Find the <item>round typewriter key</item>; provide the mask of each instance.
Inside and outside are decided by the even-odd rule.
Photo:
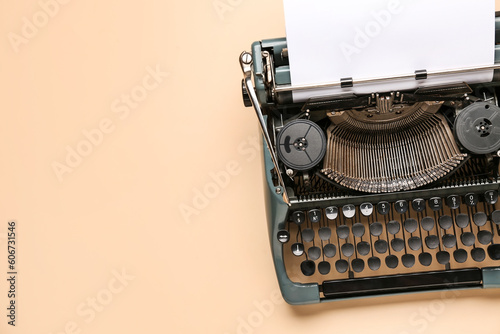
[[[331,229],[328,227],[323,227],[319,229],[318,234],[321,240],[326,241],[330,239],[331,235]]]
[[[301,270],[304,276],[312,276],[315,272],[315,264],[314,262],[310,260],[306,260],[301,263]]]
[[[487,215],[483,212],[478,212],[473,216],[473,220],[476,226],[481,227],[485,225],[487,221]]]
[[[413,210],[417,212],[421,212],[425,210],[425,201],[422,199],[414,199],[412,202],[412,206]]]
[[[313,209],[308,212],[308,216],[311,223],[316,223],[320,221],[321,217],[321,211],[317,209]]]
[[[301,243],[296,243],[292,245],[291,249],[293,254],[298,257],[303,255],[304,251],[304,245]]]
[[[370,203],[362,203],[360,206],[360,210],[363,216],[367,217],[371,215],[373,212],[373,205]]]
[[[460,205],[460,196],[456,195],[451,195],[446,198],[446,202],[447,206],[451,208],[452,209],[457,209]]]
[[[336,246],[330,243],[330,244],[325,245],[323,248],[324,255],[329,258],[331,258],[335,256],[336,254]]]
[[[388,202],[384,201],[383,201],[377,204],[377,210],[379,214],[383,215],[387,215],[389,213],[390,209],[390,204]]]
[[[452,225],[453,222],[451,216],[447,215],[442,215],[444,216],[440,216],[438,220],[438,223],[441,228],[445,230],[449,229]]]
[[[349,227],[346,225],[342,225],[337,227],[337,234],[340,239],[344,239],[348,238],[349,234]]]
[[[476,194],[472,193],[469,193],[464,196],[464,200],[465,204],[471,207],[477,205],[478,201],[478,197]]]
[[[425,238],[425,242],[426,246],[430,249],[436,249],[439,245],[439,240],[438,236],[434,235],[430,235]]]
[[[303,212],[299,211],[296,211],[292,213],[291,218],[292,216],[292,221],[296,223],[297,225],[301,225],[305,220],[305,214]]]
[[[319,270],[320,274],[325,275],[329,274],[330,270],[331,270],[331,266],[329,262],[323,261],[318,264],[318,272]]]
[[[371,235],[378,237],[379,236],[382,234],[383,230],[382,224],[378,222],[377,222],[370,224],[370,226],[369,227]]]
[[[311,228],[307,228],[302,231],[302,237],[304,242],[312,242],[314,238],[315,235],[314,230],[310,229]]]
[[[368,266],[371,270],[375,271],[379,269],[381,265],[381,260],[377,257],[370,257],[368,260]]]
[[[361,223],[355,223],[352,227],[352,231],[354,236],[360,238],[365,234],[365,228],[363,224]]]
[[[498,199],[498,192],[494,190],[490,191],[488,191],[484,193],[485,200],[488,204],[493,205],[497,203]]]
[[[447,248],[451,248],[455,247],[456,243],[456,239],[455,235],[449,234],[445,234],[442,239],[443,241],[443,245]]]
[[[370,252],[370,245],[368,242],[362,241],[357,244],[357,250],[360,255],[365,256],[369,254]]]
[[[439,264],[445,265],[449,263],[450,259],[450,254],[446,251],[440,251],[436,254],[436,258]]]
[[[348,204],[349,205],[344,205],[342,209],[344,216],[349,219],[354,217],[355,215],[356,210],[354,205]]]
[[[469,218],[467,214],[461,213],[456,216],[456,223],[458,227],[462,228],[466,228],[469,224]]]
[[[287,243],[289,240],[290,236],[288,231],[284,230],[280,230],[279,232],[278,230],[277,237],[278,241],[282,243]]]
[[[500,225],[500,210],[495,210],[491,215],[491,219],[495,224]]]
[[[410,248],[411,249],[415,251],[420,250],[422,246],[422,241],[420,237],[412,237],[408,240],[408,244]]]
[[[432,197],[434,198],[429,199],[428,204],[429,202],[429,206],[433,211],[437,211],[441,210],[442,206],[442,202],[441,198],[437,197]]]
[[[479,262],[485,261],[484,260],[486,256],[485,251],[481,248],[475,248],[471,250],[471,255],[474,261]]]
[[[390,255],[386,257],[385,260],[387,267],[391,268],[392,269],[396,268],[398,265],[399,261],[397,257],[393,255]]]
[[[430,253],[424,252],[419,254],[419,261],[422,265],[427,266],[429,266],[432,262],[432,257]]]
[[[421,224],[422,228],[426,231],[430,231],[434,228],[435,222],[433,218],[427,216],[422,219]]]
[[[458,249],[453,252],[454,257],[455,261],[459,263],[464,263],[467,259],[468,256],[466,251],[463,249]]]
[[[337,272],[341,273],[345,273],[347,271],[348,267],[348,262],[345,260],[341,259],[336,261],[335,265]]]
[[[478,241],[483,245],[487,245],[491,242],[493,238],[493,234],[489,231],[482,230],[484,231],[479,231],[477,235]]]
[[[309,258],[314,261],[315,260],[319,259],[321,255],[321,249],[318,247],[314,246],[309,248],[308,253]]]
[[[365,266],[365,264],[363,260],[361,259],[354,259],[351,264],[354,271],[358,273],[363,271]]]
[[[417,230],[418,224],[416,220],[412,218],[408,218],[404,223],[404,227],[407,232],[411,234],[412,233],[413,233]]]
[[[400,238],[396,238],[392,240],[391,241],[391,246],[394,251],[399,252],[403,250],[404,248],[404,240]]]
[[[462,234],[460,238],[461,238],[462,244],[466,246],[470,246],[474,245],[475,241],[475,237],[473,233],[469,232],[466,232]]]
[[[343,255],[346,257],[351,257],[354,253],[354,245],[350,243],[345,243],[345,244],[341,246],[341,250]]]
[[[334,206],[329,206],[331,207],[327,207],[325,210],[326,215],[329,220],[335,220],[338,216],[338,208]]]
[[[407,268],[410,268],[414,266],[415,262],[415,258],[413,254],[406,254],[402,256],[402,261],[403,265]]]
[[[399,200],[395,202],[395,209],[397,213],[402,214],[406,213],[408,210],[408,202],[404,200]]]
[[[377,240],[374,244],[375,249],[378,253],[382,254],[386,253],[388,249],[388,245],[387,241],[383,240]]]
[[[400,230],[400,223],[397,221],[393,221],[395,220],[391,221],[387,224],[387,229],[389,233],[393,235],[397,234]]]

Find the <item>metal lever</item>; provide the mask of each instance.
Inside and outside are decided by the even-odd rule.
[[[291,205],[289,200],[284,182],[280,172],[277,158],[276,154],[273,148],[269,134],[267,130],[267,126],[262,113],[252,82],[251,77],[252,70],[251,66],[253,62],[253,57],[251,53],[244,51],[240,56],[240,63],[244,76],[244,82],[245,86],[258,118],[260,124],[261,130],[270,153],[277,175],[279,183],[282,189],[282,193],[283,199],[286,204]]]

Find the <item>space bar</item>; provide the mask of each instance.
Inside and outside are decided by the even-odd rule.
[[[477,268],[472,269],[464,269],[419,273],[401,274],[388,276],[384,276],[365,278],[357,278],[344,280],[324,281],[321,287],[325,298],[329,299],[338,298],[396,293],[460,288],[481,286],[482,282],[482,271]]]

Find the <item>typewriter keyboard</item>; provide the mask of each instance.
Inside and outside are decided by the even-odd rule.
[[[445,270],[494,266],[500,266],[500,210],[494,210],[499,197],[496,191],[488,191],[484,193],[469,193],[463,196],[451,195],[444,198],[436,197],[426,199],[400,200],[392,202],[363,203],[359,205],[348,204],[341,206],[315,207],[295,211],[291,210],[284,229],[279,231],[276,237],[283,245],[283,255],[288,276],[295,282],[308,283],[342,279]]]

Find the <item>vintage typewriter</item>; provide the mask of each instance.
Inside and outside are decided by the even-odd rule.
[[[292,90],[332,86],[347,87],[361,83],[351,79],[344,79],[319,87],[291,87],[286,38],[256,41],[249,52],[243,52],[239,59],[244,75],[242,86],[244,105],[255,109],[264,138],[265,184],[270,242],[277,276],[283,297],[289,304],[307,304],[347,298],[434,290],[500,287],[500,208],[498,203],[500,140],[499,86],[500,82],[500,45],[496,47],[496,64],[488,67],[459,69],[432,73],[422,70],[405,76],[418,80],[451,73],[456,74],[490,69],[495,71],[493,81],[480,84],[457,83],[436,87],[420,87],[416,90],[388,92],[314,99],[295,104],[292,99]],[[497,42],[500,38],[500,19],[496,18]],[[395,78],[377,78],[372,80],[381,82]]]

